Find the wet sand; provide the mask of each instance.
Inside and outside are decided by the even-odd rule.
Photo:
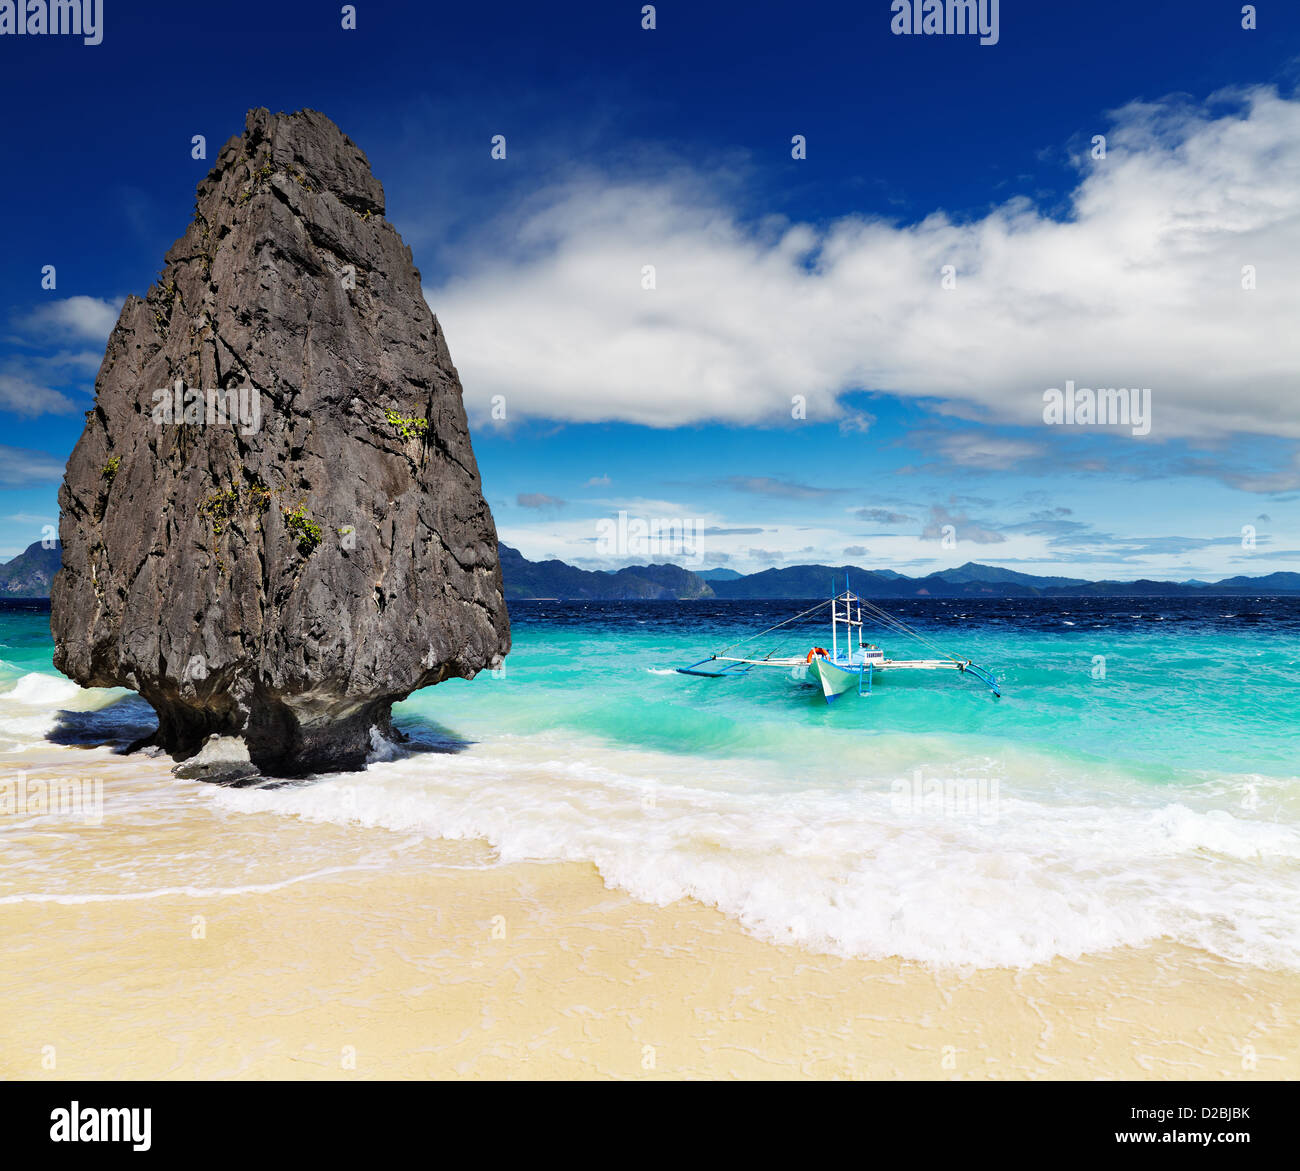
[[[592,867],[575,863],[397,873],[366,872],[301,881],[270,891],[76,903],[12,902],[0,907],[5,949],[0,964],[0,1075],[9,1078],[1002,1078],[1235,1079],[1295,1077],[1300,1049],[1300,976],[1242,968],[1178,947],[1158,946],[1030,969],[935,973],[912,963],[837,959],[761,942],[715,911],[697,904],[648,907],[606,887]],[[279,819],[281,834],[314,833],[320,828]]]

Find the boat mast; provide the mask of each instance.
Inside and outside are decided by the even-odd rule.
[[[838,613],[837,606],[837,602],[834,593],[834,583],[832,578],[832,661],[838,660],[837,635]]]

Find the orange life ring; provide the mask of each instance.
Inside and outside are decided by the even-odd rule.
[[[806,661],[810,665],[815,655],[819,655],[823,657],[829,658],[829,654],[824,648],[818,647],[813,647],[808,653]]]

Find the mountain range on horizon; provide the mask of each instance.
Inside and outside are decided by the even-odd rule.
[[[827,596],[833,583],[848,579],[857,593],[870,598],[949,597],[1282,595],[1300,594],[1300,573],[1278,572],[1258,577],[1237,576],[1210,583],[1198,581],[1098,581],[1058,576],[1040,576],[973,562],[918,577],[854,566],[797,565],[745,574],[723,568],[693,571],[671,563],[650,564],[611,570],[586,570],[558,560],[530,561],[508,544],[498,546],[507,600],[545,599],[603,601],[632,600],[757,599],[810,598]],[[0,598],[46,599],[61,560],[61,545],[47,550],[38,542],[0,567]]]
[[[686,569],[670,563],[628,566],[622,569],[581,569],[562,560],[530,561],[515,547],[500,545],[500,564],[509,600],[549,599],[588,602],[632,602],[636,600],[689,600],[701,598],[819,598],[829,593],[832,578],[841,583],[847,576],[855,591],[867,598],[1193,597],[1211,594],[1300,594],[1300,573],[1270,573],[1260,577],[1227,577],[1220,581],[1089,581],[1085,578],[1044,576],[972,562],[913,578],[889,569],[867,569],[857,565],[796,565],[741,574],[733,569]],[[0,598],[49,598],[49,586],[59,569],[62,547],[44,548],[39,540],[0,567]]]

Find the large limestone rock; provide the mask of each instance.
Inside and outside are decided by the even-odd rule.
[[[273,115],[257,109],[199,187],[194,222],[166,256],[165,270],[145,300],[127,299],[96,381],[96,404],[71,458],[60,495],[63,566],[51,590],[56,667],[84,686],[133,688],[152,704],[161,722],[157,742],[179,760],[193,756],[213,734],[243,741],[252,764],[268,775],[293,775],[362,765],[375,732],[389,733],[390,704],[423,687],[496,665],[510,646],[494,524],[482,495],[457,377],[440,327],[423,299],[410,251],[384,217],[384,194],[361,151],[319,112]],[[199,422],[199,407],[185,389],[233,392]],[[181,381],[183,411],[167,413]]]

